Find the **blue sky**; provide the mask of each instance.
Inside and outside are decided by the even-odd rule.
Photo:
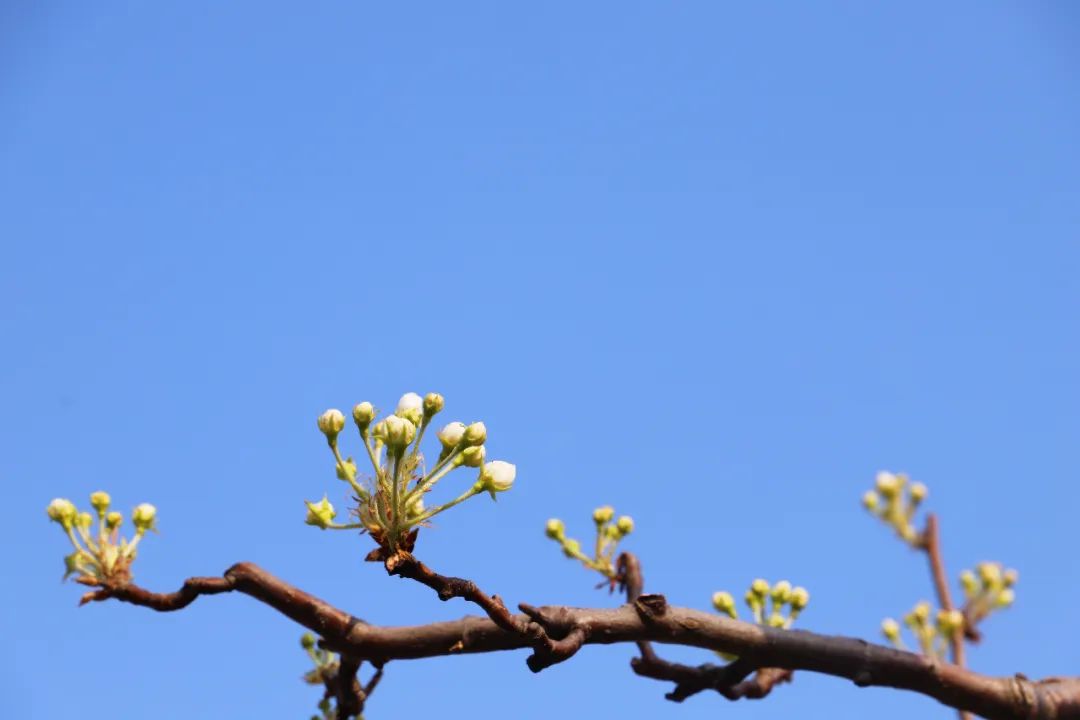
[[[800,627],[875,638],[879,621],[931,596],[924,562],[860,510],[858,498],[880,468],[905,470],[931,487],[930,507],[940,513],[950,574],[989,558],[1020,569],[1017,607],[987,622],[987,642],[970,653],[973,667],[994,674],[1076,672],[1080,577],[1070,569],[1077,500],[1080,225],[1080,13],[1072,3],[462,3],[393,7],[362,3],[103,3],[7,1],[0,10],[0,319],[1,475],[8,500],[9,581],[0,627],[9,643],[0,674],[5,715],[46,719],[73,717],[159,718],[309,717],[318,695],[297,679],[306,668],[294,626],[244,596],[210,598],[171,616],[109,603],[77,610],[78,586],[59,584],[65,540],[43,515],[48,500],[107,488],[125,509],[147,499],[159,506],[161,534],[147,541],[135,569],[138,582],[161,591],[248,559],[374,623],[416,623],[473,612],[361,562],[370,540],[305,527],[303,498],[345,497],[313,421],[322,409],[368,400],[387,408],[406,390],[443,392],[449,418],[486,420],[491,454],[518,464],[518,485],[495,504],[479,498],[444,516],[417,552],[442,572],[467,575],[515,603],[615,604],[541,536],[544,519],[557,515],[584,536],[592,507],[609,502],[638,521],[628,546],[643,558],[649,589],[702,609],[715,589],[741,592],[755,576],[805,583],[813,596]],[[664,685],[630,675],[630,647],[591,648],[534,678],[519,654],[392,664],[368,711],[373,719],[425,712],[430,701],[487,715],[712,718],[950,716],[930,701],[804,673],[765,702],[729,707],[719,696],[667,704]],[[671,650],[670,657],[706,662],[705,653]]]

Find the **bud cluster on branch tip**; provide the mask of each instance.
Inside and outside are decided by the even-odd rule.
[[[136,556],[136,549],[145,532],[155,528],[156,508],[148,503],[139,504],[131,514],[136,532],[131,540],[119,536],[123,518],[121,512],[108,510],[112,499],[104,490],[90,494],[90,505],[94,512],[81,511],[68,499],[56,498],[45,508],[48,518],[60,525],[73,549],[72,553],[64,557],[65,570],[64,579],[75,574],[78,582],[91,586],[130,581],[131,576],[130,567]],[[89,592],[82,600],[86,603],[93,595]]]
[[[1007,608],[1012,605],[1015,599],[1014,587],[1018,580],[1018,572],[1014,569],[1005,569],[999,562],[981,562],[974,571],[965,569],[960,576],[960,582],[965,598],[965,612],[971,622],[978,623],[996,610]]]
[[[301,636],[300,644],[314,666],[303,675],[304,682],[310,685],[321,686],[327,686],[335,680],[340,668],[340,655],[318,647],[315,636],[310,633],[305,633]],[[338,720],[337,712],[330,697],[323,697],[318,704],[323,720]],[[314,720],[319,720],[319,716],[313,716]]]
[[[450,422],[436,433],[442,449],[434,462],[427,462],[421,450],[429,423],[446,406],[442,394],[432,392],[425,395],[409,392],[401,396],[393,414],[376,421],[377,412],[373,404],[365,401],[354,405],[352,415],[359,432],[362,451],[357,457],[367,456],[371,471],[361,471],[353,457],[345,457],[337,442],[345,420],[337,410],[328,410],[319,417],[319,428],[326,436],[334,458],[336,476],[349,484],[357,504],[347,509],[359,522],[344,524],[333,524],[333,510],[326,499],[319,503],[308,503],[307,523],[326,529],[357,529],[369,532],[379,546],[388,552],[411,548],[418,526],[429,526],[432,517],[482,492],[494,495],[510,490],[516,477],[516,468],[512,463],[489,459],[486,450],[487,430],[483,422]],[[479,472],[474,481],[455,499],[430,508],[425,506],[426,495],[445,477],[461,467],[477,468]]]
[[[928,495],[928,489],[924,484],[917,482],[912,483],[906,475],[882,471],[876,475],[875,488],[864,493],[862,503],[867,510],[894,529],[898,536],[912,546],[917,546],[921,541],[920,535],[916,530],[913,522],[916,511]]]
[[[579,561],[587,568],[598,572],[611,581],[616,577],[615,560],[616,550],[620,541],[634,530],[633,520],[628,516],[622,516],[615,520],[615,509],[608,505],[597,507],[591,515],[597,532],[592,556],[583,553],[580,541],[565,536],[565,525],[561,519],[549,519],[545,526],[545,536],[559,543],[565,556]]]
[[[966,621],[963,612],[957,609],[932,611],[931,606],[927,601],[920,601],[903,618],[903,622],[914,638],[921,653],[930,658],[945,659],[949,643],[955,634],[962,631]],[[881,625],[882,634],[888,642],[898,649],[908,649],[902,638],[901,624],[891,618],[886,618]]]
[[[803,587],[793,587],[789,581],[782,580],[771,586],[766,580],[758,578],[753,581],[744,596],[744,600],[750,610],[755,623],[781,629],[789,629],[799,615],[809,604],[809,592]],[[716,610],[737,619],[737,612],[733,596],[725,591],[714,593],[712,599],[713,605]]]

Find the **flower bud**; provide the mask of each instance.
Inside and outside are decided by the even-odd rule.
[[[809,601],[809,593],[804,587],[798,586],[791,591],[790,601],[793,611],[798,612],[806,608]]]
[[[734,600],[731,594],[725,591],[721,591],[713,594],[712,599],[712,604],[717,611],[728,615],[733,618],[737,618],[737,613]]]
[[[995,606],[999,608],[1006,608],[1012,605],[1015,599],[1014,591],[1010,588],[1007,588],[1000,591],[995,599]]]
[[[387,427],[386,418],[374,424],[371,429],[371,436],[377,441],[385,444],[387,439]]]
[[[354,406],[352,413],[354,421],[362,433],[367,429],[374,419],[377,413],[373,405],[369,402],[365,401]]]
[[[878,492],[887,499],[891,499],[897,495],[903,484],[902,478],[895,474],[886,471],[882,471],[877,474],[875,484]]]
[[[547,521],[545,527],[545,533],[548,538],[561,541],[565,536],[565,524],[561,520],[552,518]]]
[[[615,526],[621,536],[625,536],[631,533],[634,528],[634,520],[629,516],[623,515],[625,516],[620,516],[616,522]]]
[[[403,451],[412,441],[415,436],[416,431],[416,427],[410,420],[400,416],[395,415],[387,418],[384,420],[386,431],[386,443],[387,447],[398,452]]]
[[[792,589],[791,583],[785,580],[781,580],[772,587],[771,596],[774,602],[778,604],[785,604],[791,599]]]
[[[75,522],[76,526],[83,529],[89,529],[93,523],[93,518],[89,512],[80,512],[77,516]]]
[[[316,638],[309,632],[307,632],[302,635],[300,640],[301,646],[304,650],[309,650],[315,647],[316,642]]]
[[[50,520],[60,523],[66,529],[72,527],[78,514],[77,509],[71,501],[63,498],[55,498],[47,507],[47,514]]]
[[[120,525],[123,519],[122,513],[116,511],[108,512],[105,518],[106,529],[111,531]]]
[[[924,501],[928,494],[928,489],[926,485],[922,483],[916,482],[911,485],[909,492],[912,503],[916,505]]]
[[[357,473],[357,466],[353,458],[350,457],[345,459],[343,463],[337,464],[335,469],[336,471],[337,478],[343,481],[355,480]]]
[[[1003,584],[1007,587],[1011,587],[1015,585],[1018,580],[1018,571],[1014,569],[1007,569],[1002,576]]]
[[[494,499],[495,493],[509,490],[512,486],[516,477],[516,466],[508,462],[496,460],[484,464],[477,481]]]
[[[963,570],[960,576],[960,581],[962,589],[966,597],[969,598],[975,595],[979,589],[979,582],[974,573],[970,570]]]
[[[104,516],[111,502],[110,495],[104,491],[98,491],[90,494],[90,501],[91,505],[97,512],[100,518]]]
[[[406,515],[411,518],[416,518],[423,514],[425,510],[422,494],[417,494],[409,500],[406,506]]]
[[[427,394],[423,400],[423,415],[428,418],[432,417],[443,409],[445,404],[444,398],[441,394],[432,392]]]
[[[423,417],[423,400],[418,394],[410,392],[403,395],[400,399],[394,414],[398,417],[406,419],[414,425],[419,425]]]
[[[336,516],[336,511],[325,495],[323,499],[317,503],[305,501],[308,511],[305,520],[306,524],[311,525],[325,529],[330,525]]]
[[[486,427],[483,422],[474,422],[466,427],[463,436],[464,443],[471,446],[480,445],[486,442],[487,434]]]
[[[773,612],[768,618],[767,622],[768,626],[775,628],[782,628],[786,623],[786,621],[782,614],[778,612]]]
[[[461,422],[456,421],[447,424],[437,434],[440,441],[446,450],[450,450],[458,446],[462,441],[467,427]]]
[[[596,508],[593,513],[594,522],[599,526],[611,521],[614,516],[614,510],[612,506],[607,505]]]
[[[344,427],[345,423],[344,415],[338,409],[328,409],[318,417],[317,424],[319,429],[327,438],[329,442],[333,442]]]
[[[900,637],[900,626],[893,618],[886,618],[881,625],[881,629],[884,636],[890,641],[894,643],[898,642]]]
[[[156,509],[152,504],[146,503],[142,503],[134,508],[132,515],[132,521],[138,533],[143,533],[148,530],[155,529]]]
[[[574,539],[568,539],[563,542],[563,551],[565,556],[574,559],[580,552],[580,542]]]
[[[483,465],[486,453],[485,446],[474,446],[465,448],[459,457],[461,464],[467,467],[479,467]]]
[[[984,562],[979,564],[977,568],[979,575],[984,587],[991,588],[999,586],[1002,582],[1001,569],[998,564],[989,562]]]
[[[929,618],[930,610],[929,602],[921,602],[916,604],[912,611],[912,615],[915,621],[921,625],[925,625]]]
[[[865,508],[870,511],[873,512],[878,509],[880,501],[879,495],[875,491],[871,490],[863,494],[862,502]]]
[[[958,610],[954,609],[948,611],[944,610],[940,610],[937,615],[937,623],[939,631],[944,635],[951,635],[963,626],[964,620],[963,613]]]
[[[64,557],[65,567],[65,571],[63,579],[65,579],[74,574],[83,572],[83,563],[82,554],[80,551],[76,551]]]
[[[770,586],[766,580],[759,578],[753,581],[750,589],[753,594],[762,600],[769,594]]]

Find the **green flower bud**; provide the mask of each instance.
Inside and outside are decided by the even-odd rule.
[[[110,495],[104,491],[98,491],[90,494],[90,501],[91,505],[97,512],[100,518],[104,516],[111,502]]]
[[[301,646],[304,650],[309,650],[315,647],[316,643],[316,639],[314,635],[309,632],[307,632],[302,635],[300,640]]]
[[[89,529],[93,523],[93,518],[89,512],[80,512],[77,516],[75,522],[76,526],[83,529]]]
[[[871,490],[863,494],[862,502],[865,508],[870,511],[873,512],[878,509],[880,501],[879,495],[875,491]]]
[[[1003,584],[1007,587],[1012,587],[1018,582],[1018,571],[1014,569],[1007,569],[1002,576]]]
[[[423,415],[429,418],[441,411],[444,407],[445,403],[443,396],[440,394],[432,392],[427,394],[423,400]]]
[[[464,449],[459,457],[461,464],[467,467],[481,467],[484,463],[486,452],[485,447],[481,445],[468,447]]]
[[[328,441],[333,442],[344,427],[345,423],[344,415],[338,409],[328,409],[318,417],[317,424],[320,431],[327,437]]]
[[[440,441],[446,450],[450,450],[458,446],[463,440],[466,429],[464,423],[455,421],[447,424],[437,434]]]
[[[496,493],[510,490],[516,478],[516,466],[510,463],[496,460],[484,464],[479,475],[477,482],[494,498]]]
[[[156,509],[152,504],[147,503],[143,503],[135,507],[132,513],[132,521],[138,533],[143,533],[148,530],[155,529]]]
[[[55,498],[47,507],[47,514],[50,520],[59,523],[66,529],[72,527],[76,519],[78,512],[74,504],[69,500],[62,498]]]
[[[809,601],[809,593],[804,587],[798,586],[793,589],[791,593],[790,600],[793,611],[798,612],[806,608]]]
[[[928,494],[928,487],[922,483],[917,482],[910,485],[909,492],[912,503],[916,505],[924,501]]]
[[[725,591],[721,591],[713,594],[712,599],[712,604],[717,611],[728,615],[733,618],[737,618],[737,613],[735,603],[731,594]]]
[[[897,496],[904,483],[903,477],[886,471],[882,471],[877,474],[875,484],[878,492],[887,499]]]
[[[890,641],[894,643],[898,642],[900,637],[900,626],[893,618],[886,618],[881,625],[881,629],[884,636]]]
[[[472,446],[484,444],[486,442],[487,434],[486,427],[483,422],[476,422],[466,426],[463,436],[463,442],[467,445]]]
[[[561,541],[565,536],[565,524],[561,520],[552,518],[547,521],[545,527],[545,533],[548,538]]]
[[[374,439],[385,444],[387,439],[387,424],[385,419],[375,424],[371,429],[371,434]]]
[[[753,594],[762,600],[769,594],[770,586],[766,580],[759,578],[753,581],[750,589]]]
[[[305,501],[308,511],[304,523],[325,529],[332,523],[336,516],[336,511],[325,495],[323,499],[317,503]]]
[[[912,616],[917,623],[921,625],[925,625],[928,622],[930,613],[930,605],[926,602],[921,602],[916,604],[912,611]]]
[[[939,632],[943,635],[951,635],[963,626],[964,622],[963,612],[954,609],[949,611],[943,610],[939,610],[937,617],[937,624]]]
[[[1001,567],[996,563],[984,562],[979,564],[977,568],[981,580],[985,588],[995,588],[1001,586],[1002,580]]]
[[[421,423],[423,416],[423,401],[419,395],[412,392],[403,395],[400,399],[395,412],[396,416],[407,420],[415,426],[417,426]]]
[[[105,522],[107,530],[113,530],[121,524],[123,519],[122,513],[116,511],[108,512],[105,518]]]
[[[377,413],[373,405],[369,402],[364,401],[355,405],[352,411],[353,418],[355,423],[362,433],[366,430],[375,418]]]
[[[401,452],[411,443],[415,436],[416,431],[416,427],[410,420],[400,416],[395,415],[387,418],[384,420],[386,431],[386,446],[397,452]]]
[[[64,580],[74,574],[81,574],[83,571],[83,558],[81,552],[77,551],[64,557],[65,567]]]
[[[772,587],[771,596],[774,602],[778,604],[785,604],[791,599],[792,589],[791,583],[785,580],[781,580]]]
[[[630,516],[624,515],[625,516],[620,516],[616,522],[615,526],[621,536],[629,535],[634,530],[634,521]]]
[[[786,621],[782,614],[778,612],[772,612],[767,621],[768,626],[775,628],[783,628],[786,623]]]
[[[580,542],[574,539],[566,539],[563,543],[563,551],[566,557],[573,559],[580,553]]]
[[[1006,608],[1012,605],[1015,599],[1014,591],[1010,588],[1007,588],[1000,591],[995,599],[995,606],[999,608]]]
[[[352,457],[347,457],[342,464],[337,464],[335,469],[337,478],[343,481],[355,480],[357,473],[357,466]]]
[[[601,525],[611,521],[614,515],[614,511],[613,507],[607,505],[596,508],[593,513],[593,517],[594,521],[597,525]]]
[[[962,589],[966,597],[969,598],[973,597],[979,590],[979,582],[974,573],[970,570],[964,570],[960,576],[960,581]]]

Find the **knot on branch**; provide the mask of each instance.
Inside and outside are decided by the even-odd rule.
[[[658,594],[641,595],[633,601],[634,607],[642,621],[646,623],[651,623],[662,617],[667,613],[668,605],[665,596]]]
[[[535,673],[568,659],[578,651],[589,637],[585,626],[575,621],[569,609],[564,607],[552,608],[543,607],[538,608],[522,602],[519,607],[531,620],[525,632],[530,635],[534,652],[527,659],[527,665],[531,671]]]

